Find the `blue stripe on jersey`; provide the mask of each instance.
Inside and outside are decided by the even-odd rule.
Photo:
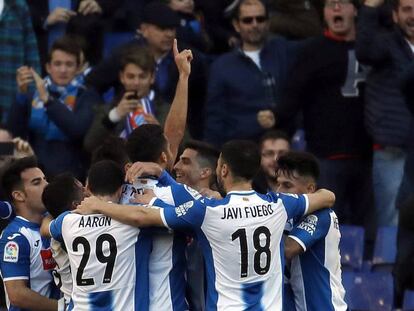
[[[135,310],[144,311],[149,311],[149,270],[148,272],[149,256],[151,251],[152,243],[152,239],[149,235],[149,233],[141,231],[138,237],[138,239],[135,245],[135,257],[136,279],[134,300],[135,306]]]
[[[207,282],[206,301],[206,310],[211,311],[216,311],[217,309],[218,294],[215,286],[215,282],[216,278],[212,250],[207,238],[201,229],[198,229],[196,233],[201,248],[203,252],[205,263],[205,273]]]
[[[185,282],[186,262],[185,253],[186,241],[186,237],[183,233],[175,232],[174,234],[172,250],[172,270],[169,275],[170,287],[170,293],[172,300],[173,311],[187,310],[188,308],[185,298],[186,280]]]
[[[89,301],[90,311],[112,311],[114,306],[113,307],[113,302],[112,291],[105,291],[101,292],[91,293],[89,295]]]
[[[284,250],[284,246],[283,237],[280,243],[280,250],[281,266],[280,268],[282,272],[284,275],[285,267],[285,261]],[[285,276],[283,275],[282,276],[282,307],[284,304],[285,297],[284,286],[284,280]]]
[[[300,263],[302,271],[306,271],[306,273],[302,273],[303,283],[305,287],[305,297],[307,306],[307,310],[311,311],[316,310],[335,310],[335,309],[332,303],[332,293],[330,283],[330,275],[328,270],[324,267],[325,249],[325,239],[323,239],[306,252],[300,256]]]
[[[255,282],[257,283],[243,284],[242,287],[242,298],[245,305],[245,306],[244,310],[249,311],[263,311],[263,308],[261,304],[261,300],[263,296],[263,282]]]
[[[206,205],[210,208],[211,208],[223,205],[227,205],[229,203],[231,196],[232,195],[228,195],[223,199],[206,199],[205,197],[205,205]]]
[[[74,307],[73,300],[71,300],[68,306],[68,307],[67,311],[72,311]]]

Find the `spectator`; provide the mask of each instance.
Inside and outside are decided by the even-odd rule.
[[[142,124],[149,123],[159,123],[154,115],[157,111],[157,115],[163,122],[167,112],[161,111],[166,105],[161,103],[162,101],[151,88],[153,84],[155,75],[155,62],[150,52],[144,47],[135,47],[127,53],[123,55],[121,62],[121,69],[119,73],[119,81],[125,91],[113,100],[114,104],[108,110],[106,106],[102,105],[98,105],[95,120],[88,132],[85,138],[84,144],[87,151],[92,152],[110,135],[122,136],[123,138],[127,138],[133,129]]]
[[[0,144],[4,144],[0,152],[0,171],[12,161],[15,159],[19,159],[25,157],[33,156],[34,152],[32,148],[28,142],[24,140],[19,137],[13,138],[12,134],[4,127],[0,126]]]
[[[93,119],[93,98],[84,93],[83,82],[83,74],[78,74],[80,63],[80,50],[67,38],[63,37],[54,43],[50,53],[47,69],[49,75],[43,81],[34,70],[25,66],[18,69],[17,74],[17,81],[19,89],[15,102],[10,113],[8,126],[13,134],[28,139],[32,145],[40,163],[48,176],[54,175],[70,170],[79,180],[84,177],[86,166],[86,158],[81,146],[83,138]],[[33,94],[28,93],[28,86],[33,80],[36,85],[37,91]]]
[[[383,4],[383,0],[366,0],[364,5],[360,11],[356,47],[356,54],[359,61],[365,64],[372,66],[372,70],[367,80],[366,93],[365,122],[367,129],[373,140],[374,146],[373,166],[374,194],[378,226],[393,225],[398,224],[398,212],[396,208],[396,198],[402,181],[406,156],[406,151],[412,119],[400,89],[400,84],[405,70],[413,61],[414,32],[411,26],[412,20],[411,13],[414,9],[414,0],[396,0],[393,9],[393,17],[396,28],[390,32],[379,32],[379,6]]]
[[[210,41],[204,28],[204,24],[200,20],[195,11],[194,0],[166,0],[166,1],[170,8],[176,12],[180,20],[180,25],[177,29],[177,38],[181,41],[188,43],[192,47],[202,52],[207,52],[210,48]]]
[[[281,38],[267,40],[269,23],[265,5],[259,0],[242,0],[236,9],[233,25],[240,35],[242,43],[241,48],[220,56],[211,66],[208,88],[208,97],[206,105],[207,118],[204,139],[215,146],[219,146],[228,141],[235,138],[256,140],[263,134],[264,128],[258,123],[258,117],[262,118],[263,113],[268,114],[280,100],[281,93],[288,75],[290,66],[294,59],[293,55],[294,45]],[[274,120],[270,119],[265,125],[267,129],[274,125]]]
[[[270,6],[273,12],[270,17],[270,32],[293,39],[301,39],[322,34],[323,30],[321,16],[323,5],[323,0],[270,0]]]
[[[318,157],[321,173],[319,184],[323,187],[328,187],[334,191],[337,197],[334,209],[342,223],[349,223],[362,225],[369,209],[368,199],[370,198],[371,178],[371,156],[370,143],[364,127],[364,118],[363,111],[364,107],[363,88],[367,73],[367,69],[359,64],[355,57],[355,41],[357,6],[356,1],[346,0],[342,1],[330,0],[325,0],[324,17],[327,28],[324,35],[309,40],[303,48],[298,61],[294,67],[282,102],[276,109],[276,118],[282,128],[291,124],[298,112],[302,110],[307,149]],[[358,190],[365,189],[363,196]]]
[[[54,41],[67,32],[73,34],[81,36],[85,41],[87,45],[85,52],[87,58],[92,64],[96,64],[100,59],[102,55],[103,43],[103,19],[108,17],[118,7],[123,3],[121,1],[111,0],[27,0],[30,11],[32,17],[33,25],[39,45],[39,50],[42,66],[46,64],[48,52]]]
[[[122,46],[93,70],[87,77],[87,84],[91,88],[102,94],[111,87],[115,87],[116,94],[120,93],[122,89],[118,80],[118,76],[120,69],[120,63],[121,55],[133,46],[147,46],[151,52],[156,62],[156,69],[154,90],[160,94],[165,103],[171,103],[173,99],[177,82],[179,75],[174,62],[173,49],[173,41],[176,35],[176,28],[179,24],[179,20],[176,14],[169,7],[162,3],[154,2],[146,6],[143,13],[143,21],[138,30],[140,37]],[[194,59],[192,63],[192,70],[189,83],[189,98],[188,125],[190,135],[194,138],[200,138],[202,135],[202,126],[204,117],[204,113],[203,109],[206,92],[206,77],[205,66],[203,60],[198,53],[194,52]]]
[[[260,193],[265,194],[270,191],[276,191],[277,187],[277,169],[278,171],[277,161],[280,155],[290,150],[290,145],[289,138],[285,132],[272,130],[265,133],[261,138],[259,143],[261,155],[261,167],[258,174],[255,177],[252,182],[254,190]]]
[[[40,70],[39,54],[38,53],[36,39],[33,30],[28,8],[24,0],[6,0],[1,2],[4,4],[0,17],[0,44],[1,48],[0,67],[0,104],[3,114],[3,120],[6,120],[8,112],[13,103],[17,89],[15,74],[18,67],[25,65],[31,67],[36,71]]]
[[[45,208],[41,200],[43,190],[47,184],[45,176],[38,167],[34,158],[25,158],[14,161],[6,170],[2,178],[2,183],[9,200],[13,205],[17,217],[15,217],[3,232],[0,242],[0,267],[9,303],[9,310],[33,309],[40,310],[64,310],[57,300],[53,299],[53,282],[51,271],[55,266],[49,246],[49,241],[41,238],[39,230],[41,221],[45,212]]]

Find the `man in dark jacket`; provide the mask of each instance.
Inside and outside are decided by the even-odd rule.
[[[360,10],[356,44],[356,56],[360,62],[372,66],[372,70],[367,80],[366,92],[365,121],[367,129],[373,140],[374,145],[373,169],[374,191],[377,214],[377,221],[379,226],[396,225],[398,221],[398,213],[396,207],[396,199],[403,176],[406,155],[406,151],[412,119],[401,91],[400,85],[405,69],[414,61],[414,31],[413,25],[414,0],[396,0],[393,9],[393,17],[396,28],[390,32],[379,32],[379,6],[383,4],[384,0],[366,0],[364,5]]]

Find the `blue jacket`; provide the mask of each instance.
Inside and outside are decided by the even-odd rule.
[[[32,128],[28,127],[31,116],[31,98],[22,94],[18,95],[15,103],[11,108],[8,120],[8,127],[14,136],[19,136],[25,139],[28,139],[32,146],[40,164],[47,176],[51,176],[68,171],[72,172],[76,177],[81,179],[84,177],[87,167],[87,158],[82,148],[83,138],[90,126],[93,120],[93,108],[95,103],[89,93],[81,90],[78,94],[74,110],[70,111],[67,107],[52,96],[47,103],[46,115],[65,135],[64,139],[48,139],[47,134],[42,127]]]
[[[412,120],[404,97],[401,91],[402,81],[405,72],[409,66],[414,60],[414,55],[409,46],[400,29],[396,29],[391,32],[380,32],[379,19],[379,10],[375,8],[364,7],[360,9],[356,45],[356,56],[360,62],[372,66],[372,70],[366,82],[365,101],[365,122],[368,132],[372,137],[374,143],[384,146],[406,147],[408,140],[410,127]]]
[[[289,71],[294,59],[293,53],[296,51],[297,43],[291,43],[282,38],[275,38],[267,42],[260,53],[261,69],[248,57],[240,50],[235,50],[221,56],[212,64],[209,77],[208,96],[206,107],[206,123],[204,135],[204,140],[215,145],[220,146],[231,139],[258,139],[264,131],[257,122],[257,114],[260,110],[273,109],[277,104],[286,81]]]

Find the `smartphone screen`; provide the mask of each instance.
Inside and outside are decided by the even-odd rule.
[[[14,153],[14,149],[15,147],[13,142],[0,142],[0,155],[4,156],[7,155],[13,155]]]

